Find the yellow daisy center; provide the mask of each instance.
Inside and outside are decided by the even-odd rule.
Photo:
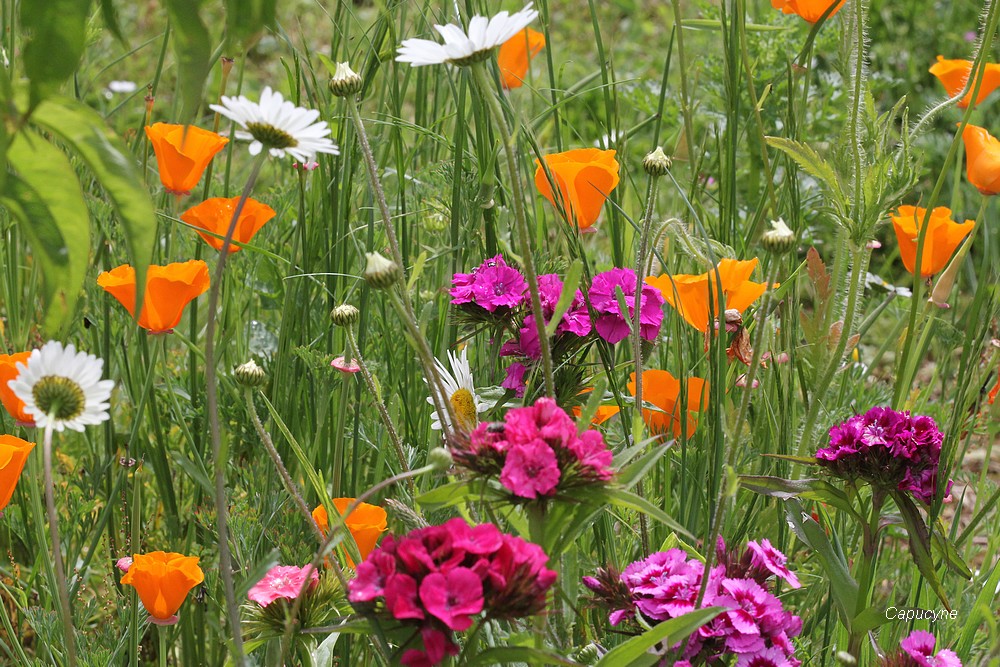
[[[44,376],[37,381],[32,390],[35,403],[46,415],[57,420],[63,421],[77,418],[84,410],[86,400],[81,386],[69,378],[60,376]]]
[[[460,388],[450,396],[450,403],[458,423],[457,425],[468,431],[474,430],[478,423],[476,406],[474,397],[468,389]]]

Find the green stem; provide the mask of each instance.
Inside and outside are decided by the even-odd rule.
[[[376,386],[365,361],[360,356],[352,328],[346,326],[346,332],[348,344],[348,352],[358,365],[365,384],[375,404],[376,408],[399,460],[401,472],[408,472],[409,468],[398,432],[385,405],[381,399]],[[408,479],[410,492],[415,495],[414,480]]]
[[[250,194],[269,152],[263,149],[254,162],[240,198],[235,208],[220,251],[209,292],[206,327],[205,370],[208,414],[213,456],[215,484],[214,500],[217,518],[220,578],[222,578],[228,619],[232,636],[235,666],[242,667],[245,663],[239,608],[236,598],[228,529],[228,505],[226,485],[226,472],[227,462],[224,458],[219,413],[217,375],[214,340],[216,331],[217,314],[226,261],[230,251],[231,243],[239,217]]]
[[[76,667],[76,652],[75,629],[73,624],[67,582],[64,567],[58,524],[58,516],[55,505],[54,496],[54,487],[52,471],[52,445],[53,427],[51,423],[45,426],[43,441],[43,460],[46,509],[53,552],[56,579],[58,586],[57,594],[65,644],[66,664],[70,667]]]
[[[323,535],[313,519],[310,511],[301,493],[284,464],[270,436],[264,428],[260,419],[253,400],[253,393],[250,387],[244,387],[244,395],[248,412],[255,429],[277,470],[288,493],[306,521],[312,528],[319,541],[323,541]]]
[[[377,173],[377,166],[357,103],[351,95],[346,99],[366,168],[367,174],[379,208],[393,260],[399,266],[401,273],[401,299],[402,309],[398,312],[404,323],[411,331],[431,394],[445,437],[450,433],[450,425],[457,423],[448,419],[453,417],[449,402],[441,399],[447,396],[437,370],[431,350],[417,323],[417,318],[408,294],[406,267],[398,244],[392,219],[383,188]]]
[[[167,636],[168,628],[164,626],[158,626],[158,662],[160,667],[167,667]]]
[[[532,312],[541,349],[541,358],[546,395],[552,397],[556,395],[550,344],[546,331],[537,279],[531,247],[531,239],[524,204],[524,195],[519,174],[514,139],[483,62],[474,63],[471,67],[481,98],[485,100],[493,118],[494,123],[500,133],[504,148],[512,191],[511,196],[518,236],[519,249],[530,295]]]
[[[852,253],[852,265],[847,304],[843,322],[835,350],[827,362],[826,367],[815,387],[808,409],[798,449],[797,456],[807,456],[811,450],[816,424],[825,395],[841,363],[848,340],[851,336],[856,315],[857,305],[863,291],[864,282],[863,278],[867,270],[869,250],[864,246],[855,246]]]

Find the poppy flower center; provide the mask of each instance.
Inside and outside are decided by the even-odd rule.
[[[66,377],[49,375],[40,378],[35,384],[32,390],[35,403],[46,415],[60,421],[75,419],[83,412],[86,402],[84,392],[78,383]]]
[[[450,396],[450,400],[458,425],[468,430],[473,430],[477,425],[477,412],[474,398],[469,390],[464,388],[460,388]]]
[[[299,143],[293,136],[282,130],[268,123],[248,122],[245,127],[255,139],[269,148],[283,149],[296,147]]]

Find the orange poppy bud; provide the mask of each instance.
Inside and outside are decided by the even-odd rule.
[[[785,14],[795,14],[810,23],[816,23],[823,15],[832,4],[836,3],[836,8],[830,13],[828,18],[832,18],[843,6],[845,0],[771,0],[772,8],[779,9]]]
[[[571,150],[544,156],[545,163],[559,189],[559,205],[555,200],[551,184],[541,163],[536,159],[535,184],[540,193],[555,207],[564,211],[569,220],[574,220],[580,229],[587,229],[595,223],[609,194],[619,184],[619,164],[615,158],[616,151],[593,148]]]
[[[1000,193],[1000,141],[991,135],[983,128],[969,124],[962,133],[966,151],[967,171],[967,179],[984,195],[995,195]]]
[[[210,198],[184,212],[179,218],[192,226],[212,232],[223,238],[227,232],[240,197],[232,198]],[[249,197],[243,206],[232,237],[234,241],[243,244],[248,243],[260,228],[275,216],[276,212],[269,206]],[[199,232],[203,239],[218,251],[222,249],[223,239]],[[240,250],[238,246],[230,244],[229,253],[234,253]]]
[[[383,508],[367,503],[360,503],[345,519],[345,523],[357,546],[362,560],[366,559],[376,545],[381,534],[387,530],[387,514]],[[328,515],[324,506],[320,505],[313,510],[312,517],[324,535],[329,528]],[[338,512],[342,515],[350,503],[354,502],[355,498],[334,498],[333,503]],[[354,561],[348,555],[347,560],[349,565],[354,567]]]
[[[165,266],[149,265],[147,272],[142,311],[139,318],[139,325],[152,333],[167,333],[177,326],[188,303],[207,290],[210,283],[209,271],[206,262],[199,260],[191,260],[183,263],[172,263]],[[134,318],[136,285],[135,270],[127,264],[102,273],[98,276],[97,283],[123,305]]]
[[[134,554],[132,563],[121,579],[122,584],[134,587],[152,622],[161,625],[169,625],[177,622],[176,613],[191,589],[204,581],[204,575],[199,565],[199,558],[170,552],[157,551],[146,554]]]
[[[519,33],[501,45],[498,54],[498,61],[501,83],[506,90],[521,87],[528,70],[531,59],[545,46],[545,39],[544,34],[527,27],[523,32]]]
[[[740,315],[767,290],[767,283],[758,283],[748,280],[759,262],[757,258],[745,261],[723,258],[711,272],[695,275],[673,275],[663,274],[657,277],[647,277],[646,282],[660,290],[664,298],[687,322],[700,331],[707,333],[709,325],[709,300],[712,295],[712,310],[717,320],[723,318],[717,293],[717,281],[721,281],[726,311],[735,310]]]
[[[200,180],[204,171],[214,156],[228,143],[229,139],[210,131],[193,126],[160,123],[145,127],[145,132],[151,143],[156,156],[161,182],[167,191],[176,195],[188,195]]]
[[[643,388],[643,401],[655,406],[658,410],[642,409],[643,418],[648,428],[655,434],[672,433],[674,437],[680,437],[682,433],[680,398],[681,384],[669,371],[651,369],[642,372]],[[694,433],[697,423],[690,413],[700,411],[702,404],[708,398],[708,383],[700,378],[692,377],[687,379],[687,403],[686,432],[689,437]],[[635,373],[631,373],[628,388],[633,398],[636,392]]]
[[[923,245],[920,265],[920,277],[928,277],[941,271],[958,246],[974,227],[974,221],[968,220],[964,223],[957,223],[951,220],[952,211],[945,207],[936,207],[931,213]],[[915,273],[917,265],[916,259],[918,235],[927,212],[925,208],[906,205],[900,206],[895,214],[890,214],[896,235],[901,257],[906,268],[911,274]]]
[[[929,72],[941,81],[949,97],[954,97],[964,89],[971,73],[973,62],[968,60],[954,59],[945,59],[938,54],[936,63],[930,67]],[[987,63],[976,104],[980,103],[996,89],[1000,86],[1000,64]],[[956,104],[960,108],[965,108],[969,106],[975,84],[972,85],[966,95]]]
[[[19,425],[34,426],[34,417],[24,410],[25,405],[8,386],[9,382],[17,378],[20,373],[15,365],[19,362],[26,364],[31,351],[8,355],[0,353],[0,401],[11,416]]]
[[[0,511],[4,510],[9,503],[29,454],[35,444],[10,435],[0,435]]]

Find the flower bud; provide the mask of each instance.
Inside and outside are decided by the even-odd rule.
[[[364,278],[369,285],[376,289],[387,289],[393,286],[400,278],[402,273],[400,267],[394,262],[376,252],[374,253],[366,253],[367,264],[364,274]]]
[[[779,255],[786,253],[794,249],[796,245],[796,235],[780,217],[777,220],[771,221],[771,229],[764,233],[761,238],[762,244],[766,250],[774,254]]]
[[[433,466],[435,470],[443,472],[451,468],[453,462],[453,458],[450,452],[446,449],[442,447],[435,447],[428,453],[428,465]]]
[[[333,309],[330,314],[331,319],[336,326],[348,327],[357,322],[359,318],[359,310],[351,304],[341,304]]]
[[[239,366],[234,370],[234,375],[237,382],[242,386],[251,388],[263,385],[266,381],[266,376],[265,371],[261,368],[252,360],[251,360]]]
[[[967,242],[961,248],[938,278],[933,288],[929,297],[928,302],[933,304],[940,308],[946,309],[950,307],[947,301],[951,293],[966,255],[971,244]]]
[[[347,62],[337,63],[336,71],[334,75],[329,81],[329,87],[332,94],[339,97],[346,97],[356,95],[360,92],[363,86],[363,80],[361,76],[352,70]]]
[[[663,148],[658,146],[655,150],[647,154],[643,160],[643,167],[647,174],[657,177],[666,175],[672,164],[672,159],[664,153]]]

